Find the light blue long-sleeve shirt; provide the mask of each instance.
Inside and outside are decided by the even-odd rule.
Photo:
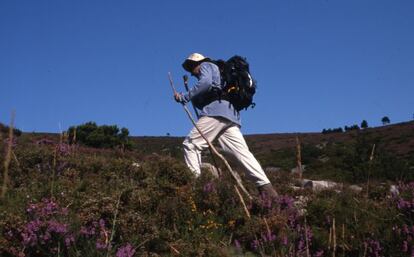
[[[218,66],[210,62],[203,62],[200,66],[200,73],[197,77],[199,81],[183,96],[186,102],[192,101],[196,99],[201,98],[209,92],[214,87],[220,87],[220,74]],[[200,116],[222,117],[227,119],[241,126],[241,121],[239,112],[235,110],[233,106],[229,102],[225,100],[216,100],[204,106],[200,111]]]

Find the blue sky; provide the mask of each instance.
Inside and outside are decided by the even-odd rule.
[[[186,135],[192,126],[179,104],[174,103],[166,72],[171,71],[177,88],[183,90],[181,62],[192,52],[199,52],[212,58],[228,58],[235,54],[247,56],[259,87],[255,100],[257,108],[242,112],[243,132],[247,134],[293,132],[307,132],[361,123],[364,118],[370,126],[379,126],[383,116],[388,116],[392,123],[414,119],[414,0],[300,0],[278,1],[274,0],[252,1],[176,1],[38,0],[1,0],[0,8],[0,122],[8,123],[13,109],[16,113],[16,126],[24,131],[53,132],[92,120],[100,124],[116,124],[120,127],[127,127],[132,135]]]

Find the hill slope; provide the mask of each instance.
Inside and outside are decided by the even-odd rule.
[[[56,134],[40,134],[24,133],[13,142],[10,155],[0,155],[0,164],[11,164],[3,172],[0,182],[3,187],[4,197],[0,198],[0,256],[227,256],[407,256],[414,255],[413,228],[414,198],[412,143],[413,122],[355,132],[324,135],[317,133],[299,134],[302,144],[302,162],[306,165],[305,178],[331,179],[345,183],[359,183],[363,190],[358,193],[344,186],[338,186],[333,190],[315,191],[305,188],[294,188],[295,178],[290,173],[290,168],[296,165],[295,134],[252,135],[247,137],[251,147],[264,166],[279,166],[281,170],[267,174],[281,196],[273,201],[259,195],[255,187],[242,179],[254,199],[243,208],[232,179],[225,171],[218,180],[205,173],[196,180],[182,162],[181,138],[165,137],[138,137],[133,139],[136,144],[132,150],[90,148],[79,145],[69,145]],[[7,149],[6,134],[1,134],[0,149]],[[374,158],[370,160],[373,143],[376,147]]]

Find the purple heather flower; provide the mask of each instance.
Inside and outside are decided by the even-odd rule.
[[[105,228],[105,220],[104,219],[100,219],[99,222],[100,229],[101,228]]]
[[[252,244],[253,249],[257,250],[259,248],[260,242],[260,241],[255,239],[254,241],[253,239],[251,246]]]
[[[240,242],[236,239],[234,242],[236,248],[239,249],[241,248],[241,246]]]
[[[320,250],[316,252],[314,256],[315,257],[322,257],[324,255],[324,251],[322,250]]]
[[[107,245],[106,244],[99,241],[97,242],[96,243],[96,249],[101,250],[103,250],[107,248]]]
[[[37,205],[35,204],[29,204],[29,207],[25,210],[30,214],[31,214],[36,211],[37,207]]]
[[[66,156],[70,154],[72,149],[70,145],[69,144],[61,143],[57,145],[57,149],[60,155],[65,156]]]
[[[367,248],[369,253],[372,253],[375,257],[379,257],[381,256],[380,253],[381,252],[383,248],[381,246],[379,241],[371,239],[369,239],[364,242]]]
[[[51,140],[46,138],[45,138],[38,140],[35,142],[37,145],[50,145],[55,143]]]
[[[303,239],[300,239],[298,243],[298,245],[297,249],[299,250],[303,250],[305,247],[305,243]]]
[[[68,165],[68,162],[60,162],[56,169],[57,173],[60,174],[61,174]]]
[[[80,233],[81,235],[90,236],[94,235],[95,233],[95,227],[91,226],[85,227],[86,226],[81,226]]]
[[[116,257],[133,257],[135,253],[135,250],[129,243],[122,247],[121,247],[117,250]]]
[[[48,232],[44,233],[46,234],[40,236],[40,238],[41,238],[43,242],[48,242],[51,238],[51,234]]]
[[[271,209],[273,201],[273,199],[269,196],[266,194],[261,194],[260,197],[261,203],[264,208]]]
[[[215,190],[215,186],[213,182],[209,182],[205,184],[203,188],[203,191],[206,193],[210,193],[214,191]]]
[[[58,222],[54,220],[50,220],[52,221],[48,221],[48,226],[47,231],[56,233],[61,234],[63,234],[67,232],[67,226],[69,225],[62,223]]]
[[[283,245],[287,246],[288,244],[288,238],[286,235],[282,237],[281,241]]]
[[[402,249],[403,252],[408,252],[408,243],[405,239],[403,242]]]
[[[271,242],[275,240],[276,238],[276,236],[270,232],[265,232],[267,233],[262,233],[262,235],[261,236],[264,242]]]
[[[72,234],[65,237],[65,243],[66,247],[71,247],[69,246],[75,242],[75,240],[74,235]]]
[[[62,208],[61,210],[61,214],[65,216],[69,215],[68,214],[68,208]]]
[[[402,228],[402,230],[404,233],[404,234],[408,235],[410,232],[407,225],[405,223]]]
[[[279,204],[281,209],[290,209],[294,207],[294,199],[292,197],[288,196],[281,195],[280,197],[279,195],[278,202]]]
[[[18,257],[25,257],[26,255],[20,250],[18,250],[14,247],[10,247],[9,250],[12,255]]]
[[[13,233],[10,229],[6,234],[7,237],[8,235],[8,237],[12,238],[14,234]]]

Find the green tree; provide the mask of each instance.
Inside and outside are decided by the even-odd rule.
[[[10,127],[2,123],[0,123],[0,133],[5,133],[3,134],[8,135]],[[16,136],[20,136],[22,133],[22,131],[16,128],[13,128],[13,134]]]
[[[363,129],[369,128],[368,127],[368,122],[365,120],[364,119],[361,123],[361,126],[359,126]]]
[[[385,125],[386,125],[390,123],[390,119],[386,116],[384,116],[381,120],[384,126]]]
[[[131,144],[128,139],[129,134],[129,130],[126,128],[119,129],[116,125],[105,125],[99,126],[94,122],[88,122],[78,126],[74,126],[70,127],[68,131],[70,143],[74,143],[78,142],[88,146],[99,148],[113,148],[119,146],[123,148],[130,148]]]

